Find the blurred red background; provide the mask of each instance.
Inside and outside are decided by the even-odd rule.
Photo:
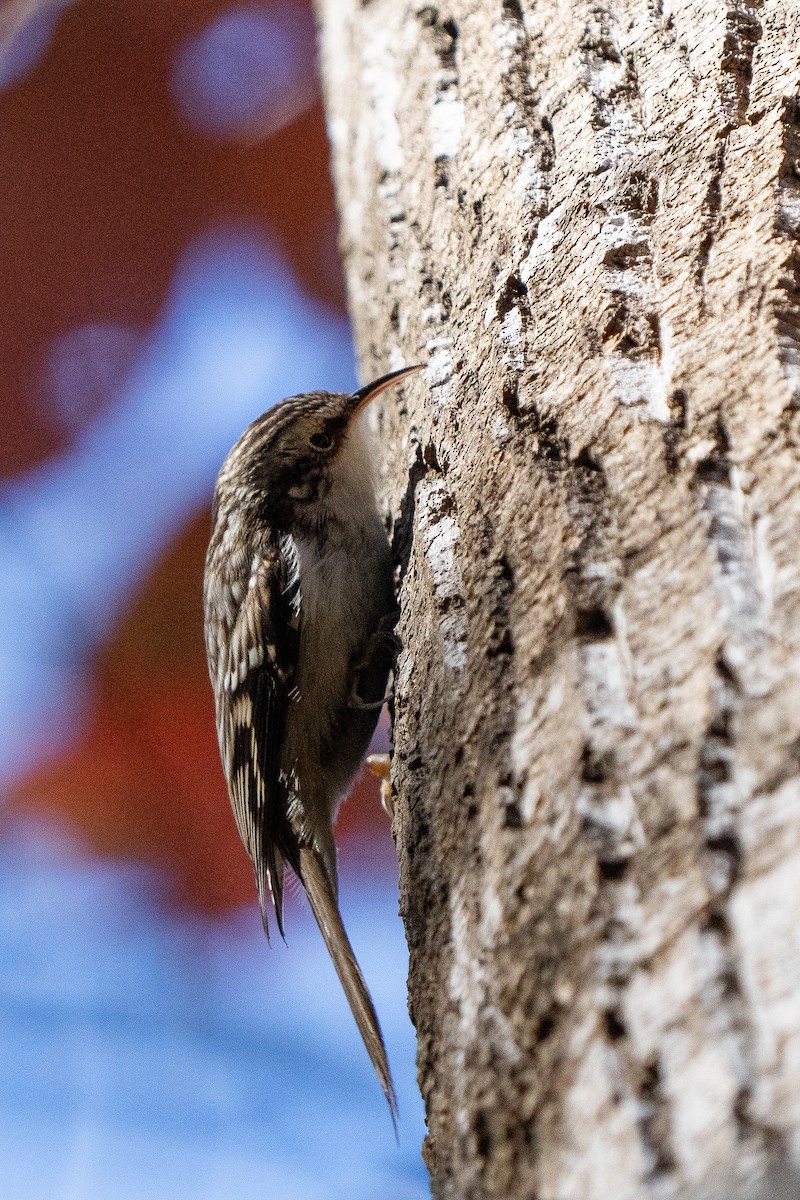
[[[0,376],[4,382],[5,435],[0,442],[0,471],[8,480],[57,455],[108,405],[118,361],[106,370],[87,344],[79,405],[65,415],[51,404],[46,366],[48,347],[75,328],[110,323],[131,331],[133,353],[161,310],[178,261],[197,234],[221,222],[244,222],[261,228],[279,244],[302,288],[335,309],[344,310],[323,116],[318,100],[265,140],[227,140],[193,129],[176,104],[170,71],[183,44],[231,5],[215,0],[84,0],[62,12],[51,45],[25,78],[0,94],[1,231],[0,236],[0,293],[8,299],[0,322]],[[95,698],[88,726],[66,753],[13,784],[6,820],[23,810],[65,818],[97,853],[143,859],[166,869],[174,899],[213,914],[253,899],[252,870],[236,835],[219,766],[201,628],[201,582],[209,515],[202,511],[156,565],[143,591],[134,597],[112,637],[87,666],[94,676]],[[394,854],[372,782],[362,781],[339,821],[339,835],[357,834],[389,870]]]
[[[395,1145],[386,1106],[314,920],[288,888],[287,945],[265,945],[250,864],[235,829],[219,761],[202,634],[202,577],[214,476],[231,444],[258,413],[292,392],[355,385],[352,343],[344,307],[323,116],[318,102],[312,9],[301,0],[0,0],[0,365],[5,415],[0,450],[0,1191],[3,1200],[162,1200],[373,1198],[425,1200],[430,1191],[419,1153],[424,1128],[405,989],[407,956],[397,904],[395,851],[374,780],[360,782],[338,821],[342,911],[381,1018],[402,1112],[403,1146]]]

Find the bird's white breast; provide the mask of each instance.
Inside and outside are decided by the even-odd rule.
[[[287,753],[298,762],[300,777],[313,778],[321,750],[344,706],[349,705],[353,665],[363,653],[379,620],[386,614],[386,576],[389,553],[386,535],[376,508],[367,441],[360,428],[351,433],[334,466],[333,481],[324,501],[329,515],[323,538],[313,533],[295,533],[294,540],[298,561],[300,596],[300,645],[294,697],[287,720]]]

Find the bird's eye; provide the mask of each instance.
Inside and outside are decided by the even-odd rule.
[[[333,437],[329,432],[322,430],[311,435],[309,439],[311,445],[318,450],[326,450],[330,449],[333,443]]]

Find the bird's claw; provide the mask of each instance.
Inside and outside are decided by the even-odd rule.
[[[394,806],[390,778],[390,755],[385,753],[369,755],[365,760],[369,771],[380,780],[380,794],[382,807],[392,821],[394,816]]]
[[[393,698],[393,692],[390,692],[379,700],[372,702],[364,701],[358,693],[356,683],[351,693],[349,700],[349,706],[360,711],[373,711],[380,710],[384,704],[389,703]]]

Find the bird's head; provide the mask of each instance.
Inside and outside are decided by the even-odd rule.
[[[391,372],[350,394],[316,392],[290,397],[272,408],[252,423],[231,450],[219,474],[215,496],[216,506],[258,509],[260,519],[273,526],[289,526],[296,519],[314,524],[321,518],[321,509],[337,485],[353,490],[364,485],[361,475],[368,470],[357,433],[359,415],[380,392],[422,368],[420,364]]]

